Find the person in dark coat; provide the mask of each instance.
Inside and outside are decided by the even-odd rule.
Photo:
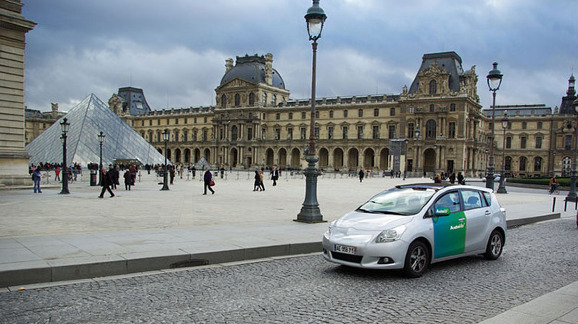
[[[207,168],[205,171],[204,176],[204,191],[203,195],[206,195],[207,193],[207,189],[209,189],[213,195],[215,192],[210,184],[213,178],[211,171]]]
[[[260,191],[261,187],[261,182],[259,172],[258,170],[255,170],[254,183],[254,187],[253,191]]]
[[[274,167],[271,172],[271,178],[273,182],[272,186],[276,186],[277,181],[279,178],[279,172],[277,168],[275,167]]]
[[[457,179],[458,180],[458,184],[462,184],[461,185],[465,184],[464,179],[464,177],[461,172],[458,172]]]
[[[109,170],[108,172],[106,168],[102,168],[102,176],[101,183],[102,189],[99,198],[103,198],[104,193],[108,190],[111,196],[110,195],[111,198],[115,196],[110,187],[114,182],[115,181],[112,176],[111,172]]]
[[[132,181],[132,175],[129,170],[126,170],[123,176],[124,177],[125,189],[130,191],[133,179]]]
[[[364,175],[365,175],[363,170],[361,169],[358,174],[359,175],[360,183],[363,181]]]

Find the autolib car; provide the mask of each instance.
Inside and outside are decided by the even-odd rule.
[[[505,243],[506,233],[506,211],[499,203],[493,191],[486,188],[463,185],[431,184],[409,184],[397,186],[374,196],[355,210],[332,222],[323,237],[323,256],[328,261],[352,267],[380,269],[402,269],[410,277],[419,277],[427,270],[430,264],[463,256],[483,254],[486,259],[494,260],[500,257]]]

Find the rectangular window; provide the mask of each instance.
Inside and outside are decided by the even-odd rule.
[[[315,138],[318,139],[319,139],[319,127],[315,127]]]
[[[395,116],[396,115],[395,108],[391,108],[390,111],[390,116]]]
[[[525,149],[526,147],[526,142],[527,138],[525,137],[521,137],[520,140],[520,148]]]
[[[149,126],[152,126],[152,121],[153,123],[152,119],[150,120],[149,121]]]
[[[506,140],[506,148],[509,149],[511,148],[512,139],[511,137],[507,137]]]
[[[450,122],[448,126],[449,126],[448,133],[448,137],[451,138],[455,138],[456,136],[456,123],[454,122]]]
[[[167,118],[166,121],[166,125],[170,125],[170,119]]]
[[[358,126],[357,129],[357,138],[359,139],[363,139],[363,126]]]
[[[359,109],[358,112],[358,117],[363,117],[363,109]]]
[[[288,116],[290,117],[287,119],[292,120],[293,118],[293,114],[291,111]]]
[[[334,129],[333,127],[329,127],[328,130],[328,139],[333,139],[333,129]]]
[[[392,139],[396,138],[395,131],[395,127],[394,125],[390,125],[388,128],[388,135],[390,139]]]
[[[348,128],[349,127],[345,126],[342,128],[343,138],[343,139],[347,139],[348,137]]]
[[[379,126],[373,126],[372,129],[372,138],[375,139],[379,139]]]
[[[280,113],[276,113],[276,120],[280,120]]]
[[[303,120],[306,119],[306,112],[302,112],[301,115],[301,117]]]
[[[293,128],[289,128],[288,131],[288,139],[291,139],[289,140],[293,139]]]
[[[157,119],[157,125],[161,125],[161,123],[160,119]]]
[[[451,105],[450,103],[450,110],[451,112],[455,112],[456,110],[456,106],[453,102]]]
[[[275,131],[275,140],[280,140],[281,134],[281,130],[278,128],[276,128]]]
[[[348,117],[348,110],[344,110],[343,113],[343,117],[346,118]]]
[[[178,125],[179,124],[179,120],[177,117],[175,120],[175,125]]]
[[[542,129],[543,125],[542,122],[538,122],[537,125],[537,129]]]
[[[541,149],[542,147],[542,137],[536,137],[536,149]]]
[[[329,113],[329,118],[333,118],[334,114],[335,113],[331,110]]]
[[[252,140],[253,138],[253,128],[249,127],[247,130],[247,138],[248,140]]]
[[[315,113],[315,118],[319,119],[319,115],[320,117],[319,112],[317,109]]]
[[[565,138],[565,150],[571,150],[572,136],[573,135],[566,135]]]
[[[407,130],[407,137],[410,138],[414,138],[414,127],[415,127],[413,123],[408,123]]]
[[[374,111],[374,117],[378,117],[379,115],[379,108],[375,108]]]
[[[301,128],[300,131],[301,132],[300,136],[302,140],[306,139],[306,128]]]

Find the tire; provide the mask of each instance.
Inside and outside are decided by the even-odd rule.
[[[404,267],[404,271],[407,276],[411,278],[416,278],[421,276],[428,268],[430,261],[429,250],[423,242],[419,241],[415,241],[410,244],[405,259]]]
[[[489,238],[484,256],[488,260],[495,260],[499,258],[502,253],[503,249],[504,242],[504,238],[501,232],[495,229],[491,234]]]

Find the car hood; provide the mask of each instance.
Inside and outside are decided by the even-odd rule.
[[[378,214],[368,213],[353,211],[336,220],[334,225],[338,227],[351,228],[358,230],[379,231],[390,228],[409,223],[415,216],[398,215]]]

